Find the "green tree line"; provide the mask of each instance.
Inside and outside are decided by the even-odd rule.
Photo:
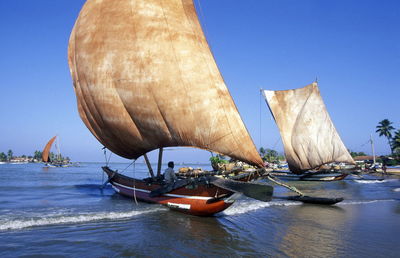
[[[16,158],[15,157],[12,150],[11,149],[7,151],[7,154],[3,152],[0,153],[0,161],[3,162],[8,162],[14,158]],[[33,153],[33,156],[29,156],[23,155],[21,156],[22,158],[35,159],[39,161],[43,160],[42,159],[42,152],[37,150]],[[70,160],[69,157],[63,157],[61,154],[59,158],[58,155],[52,152],[48,154],[51,160],[61,159],[59,160]]]
[[[260,155],[263,160],[264,161],[268,161],[266,162],[272,163],[285,160],[285,157],[282,155],[281,155],[275,150],[267,148],[265,149],[264,147],[260,147],[259,152]]]
[[[13,157],[13,152],[10,148],[10,151],[9,149],[6,155],[4,152],[1,152],[0,155],[0,161],[4,162],[6,161],[10,161],[14,156]]]

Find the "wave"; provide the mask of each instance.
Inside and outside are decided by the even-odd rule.
[[[392,190],[395,192],[400,192],[400,188],[396,188]]]
[[[340,205],[338,206],[345,205],[351,205],[368,204],[380,202],[388,202],[397,201],[394,199],[382,199],[380,200],[362,200],[346,201],[346,200],[341,202],[335,205]]]
[[[356,182],[362,184],[368,184],[383,183],[387,182],[390,180],[375,179],[377,180],[373,179],[372,180],[370,179],[360,179],[358,180],[353,180]]]
[[[237,202],[228,209],[221,213],[222,216],[227,215],[229,216],[242,214],[265,208],[279,206],[290,206],[301,205],[304,203],[293,201],[280,201],[262,202],[253,200],[255,201],[245,201]],[[380,202],[389,202],[396,201],[396,199],[383,199],[379,200],[365,200],[343,201],[335,205],[358,205],[375,203]],[[397,188],[399,192],[400,188]]]
[[[268,207],[279,206],[288,206],[299,205],[303,204],[299,202],[285,201],[278,201],[264,202],[253,200],[255,201],[245,201],[237,202],[228,209],[223,212],[222,213],[222,214],[231,216],[246,213],[260,209],[263,209]]]
[[[11,219],[0,220],[0,231],[21,229],[40,226],[44,226],[65,224],[69,224],[84,223],[105,220],[114,220],[127,219],[142,215],[148,213],[154,212],[160,209],[152,209],[148,210],[121,212],[110,212],[88,213],[65,215],[66,214],[61,215],[57,214],[46,217],[38,218],[15,219],[9,220]]]
[[[36,189],[44,190],[59,189],[86,189],[90,190],[92,189],[96,189],[102,190],[101,186],[103,185],[99,184],[76,184],[78,185],[70,184],[71,185],[65,184],[54,184],[50,185],[10,185],[0,186],[0,190],[5,190],[9,191],[16,190],[21,190]],[[102,189],[110,188],[111,190],[111,185],[107,185]]]

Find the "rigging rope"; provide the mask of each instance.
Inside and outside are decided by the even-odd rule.
[[[199,6],[200,14],[200,18],[201,16],[200,20],[204,21],[202,22],[204,26],[203,30],[206,38],[210,38],[209,37],[206,24],[205,19],[205,18],[201,4],[199,0],[197,0],[197,5]],[[211,46],[209,44],[209,46],[211,50]]]
[[[371,144],[371,139],[369,140],[363,144],[359,146],[361,146],[362,147],[366,145],[367,144]]]
[[[108,166],[110,159],[112,155],[112,152],[110,152],[108,159],[106,165],[107,163],[107,167]]]
[[[103,152],[104,154],[105,160],[105,164],[108,168],[108,166],[111,156],[112,152],[111,151],[107,160],[107,158],[106,149],[107,151],[106,147],[104,147],[102,148],[104,152]],[[104,171],[102,174],[102,186],[104,183]]]
[[[107,160],[106,149],[107,151],[106,147],[101,148],[104,150],[104,153],[106,166],[108,166],[112,153],[111,151]]]
[[[272,149],[275,149],[280,140],[280,136],[278,136],[278,137],[274,144]]]
[[[261,115],[262,111],[262,90],[260,87],[260,91],[259,106],[259,148],[263,147],[262,146],[262,139],[261,141],[262,133],[262,123],[261,125],[262,121],[262,113]]]
[[[137,206],[138,204],[136,196],[136,186],[135,188],[136,178],[135,174],[136,170],[135,166],[136,162],[136,158],[133,162],[133,183],[134,199]]]
[[[101,148],[103,149],[105,158],[106,166],[108,166],[106,152],[106,148],[105,147]],[[102,186],[104,183],[104,173],[105,173],[103,170],[102,177]]]
[[[121,173],[125,172],[132,164],[135,164],[136,160],[136,159],[131,163],[124,169],[119,173]]]

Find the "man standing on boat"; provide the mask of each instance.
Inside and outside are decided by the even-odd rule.
[[[176,176],[173,167],[174,169],[174,163],[175,162],[172,161],[168,162],[168,167],[165,171],[164,174],[164,178],[167,185],[172,185],[176,180],[177,182],[177,178]]]

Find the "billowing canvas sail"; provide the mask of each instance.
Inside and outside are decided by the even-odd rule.
[[[50,150],[57,136],[55,136],[51,138],[46,145],[42,152],[42,161],[45,162],[50,162],[49,156]]]
[[[339,162],[354,163],[354,161],[343,143],[332,122],[321,97],[317,83],[315,82],[305,87],[299,89],[280,91],[263,91],[263,93],[271,112],[279,128],[284,147],[286,157],[290,170],[294,173],[301,173],[307,170],[319,167],[323,164],[334,162]]]
[[[92,133],[102,144],[120,156],[131,159],[135,159],[147,152],[161,147],[176,146],[191,146],[214,151],[253,164],[262,166],[262,162],[222,78],[202,31],[192,0],[170,0],[166,1],[154,0],[87,0],[76,22],[70,38],[69,47],[69,63],[81,118]]]

